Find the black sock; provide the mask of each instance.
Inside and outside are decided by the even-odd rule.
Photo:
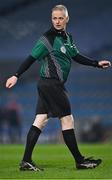
[[[41,132],[41,130],[37,127],[32,125],[28,133],[27,138],[25,150],[23,158],[23,161],[31,162],[32,159],[31,158],[34,147],[38,139]]]
[[[83,157],[80,152],[78,148],[75,136],[74,129],[70,129],[66,130],[63,130],[62,132],[64,140],[66,144],[73,156],[76,162],[80,162],[81,161]]]

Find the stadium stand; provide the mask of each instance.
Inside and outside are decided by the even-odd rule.
[[[50,21],[48,21],[50,14],[50,10],[55,4],[60,2],[58,0],[54,1],[49,0],[45,1],[29,0],[20,0],[18,3],[12,0],[6,2],[2,0],[0,7],[0,42],[2,42],[2,46],[0,45],[0,84],[1,89],[0,106],[4,107],[10,94],[15,94],[18,96],[18,100],[21,105],[23,109],[21,113],[22,123],[22,140],[24,143],[24,138],[30,125],[33,120],[35,113],[34,107],[36,106],[36,83],[38,79],[38,63],[32,67],[29,71],[25,73],[16,86],[10,91],[6,90],[4,86],[5,85],[5,81],[16,69],[20,64],[29,54],[33,46],[38,38],[50,25]],[[68,26],[69,31],[73,34],[77,47],[82,53],[87,55],[95,59],[108,58],[106,59],[112,60],[110,59],[112,52],[112,38],[111,34],[112,30],[112,23],[110,23],[110,17],[112,17],[112,0],[101,0],[94,2],[95,1],[90,2],[89,0],[83,0],[83,5],[81,0],[72,1],[65,0],[60,3],[64,3],[68,8],[70,12],[70,22]],[[112,87],[111,83],[112,77],[112,73],[111,69],[105,71],[89,67],[85,67],[74,63],[70,74],[69,80],[66,85],[68,89],[73,112],[77,120],[81,121],[85,121],[86,119],[90,119],[94,116],[100,116],[102,119],[102,124],[106,126],[112,126],[112,114],[111,116],[112,108]],[[52,142],[56,140],[54,134],[58,133],[60,128],[59,121],[51,119],[48,124],[40,140],[42,142],[48,141],[50,136],[52,138]],[[46,10],[42,15],[43,9],[47,9]]]

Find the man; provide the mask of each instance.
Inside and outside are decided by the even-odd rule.
[[[23,158],[20,164],[20,170],[28,170],[39,171],[43,170],[33,163],[31,158],[34,147],[40,134],[42,129],[47,122],[49,117],[57,117],[60,119],[62,127],[62,132],[64,140],[74,158],[76,165],[76,169],[82,169],[95,168],[101,163],[101,159],[97,159],[85,158],[80,152],[78,148],[75,136],[74,129],[74,121],[73,117],[71,113],[71,109],[66,90],[64,84],[67,79],[70,70],[71,64],[72,59],[77,62],[86,65],[102,68],[107,68],[112,65],[109,61],[105,60],[99,61],[91,60],[88,58],[81,55],[78,51],[73,42],[72,37],[69,33],[66,32],[66,26],[69,20],[68,12],[66,7],[62,5],[56,5],[52,10],[52,22],[53,26],[38,40],[30,55],[26,60],[20,67],[14,76],[8,79],[6,83],[6,87],[9,88],[13,87],[16,83],[21,74],[27,70],[36,59],[42,60],[40,71],[40,79],[38,83],[38,92],[39,96],[36,111],[36,117],[33,124],[28,132],[26,146]]]

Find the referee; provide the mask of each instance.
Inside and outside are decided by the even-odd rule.
[[[44,170],[37,166],[32,160],[32,153],[35,145],[41,133],[42,129],[46,124],[49,117],[57,117],[61,120],[63,138],[75,161],[76,167],[78,169],[83,169],[94,168],[98,166],[102,161],[101,159],[97,159],[89,158],[84,157],[79,150],[77,144],[74,131],[74,119],[71,112],[71,108],[66,89],[64,85],[68,77],[71,66],[72,61],[75,61],[81,64],[101,68],[107,68],[112,65],[109,61],[105,60],[98,61],[90,59],[80,54],[75,45],[70,34],[66,30],[66,26],[69,20],[68,12],[67,8],[63,5],[56,5],[52,10],[52,27],[40,37],[33,49],[31,53],[28,57],[21,65],[15,74],[7,80],[6,85],[7,88],[11,88],[17,83],[18,79],[37,59],[41,61],[40,74],[40,79],[38,83],[38,99],[36,111],[36,116],[34,121],[28,133],[27,138],[25,150],[23,158],[20,164],[20,170],[26,170],[39,171]]]

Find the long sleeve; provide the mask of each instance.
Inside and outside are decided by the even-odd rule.
[[[98,61],[94,60],[91,59],[87,57],[80,54],[78,54],[75,56],[71,58],[76,62],[80,64],[91,66],[95,67],[99,67],[100,69],[99,63],[98,65]]]
[[[37,58],[38,60],[38,61],[45,57],[48,53],[48,51],[41,39],[41,37],[36,43],[31,52],[31,56],[30,54],[27,58],[21,65],[15,74],[15,76],[19,78],[36,60]]]
[[[18,79],[32,64],[37,60],[35,58],[30,55],[26,58],[26,59],[20,66],[18,70],[16,72],[14,76],[16,76]]]

